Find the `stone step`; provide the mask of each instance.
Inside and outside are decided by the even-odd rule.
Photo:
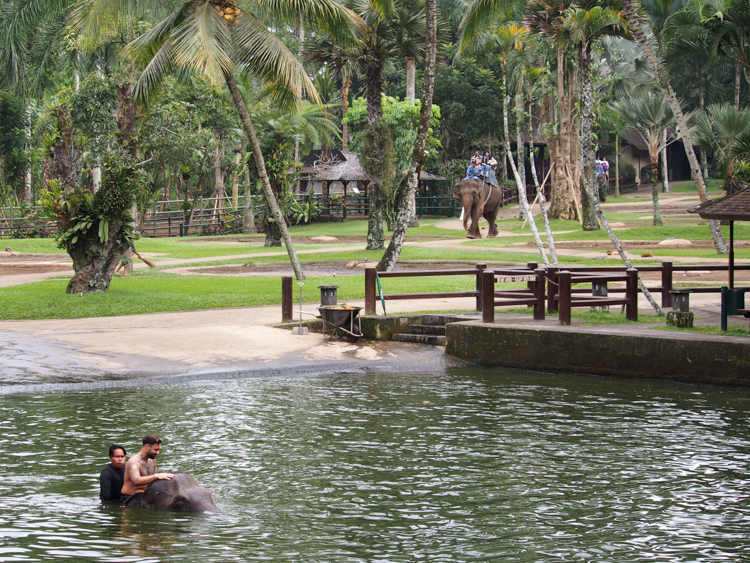
[[[422,324],[437,325],[444,325],[448,323],[472,320],[477,320],[481,319],[481,313],[469,313],[467,314],[428,314],[422,315]]]
[[[392,341],[407,342],[430,345],[445,346],[446,339],[445,336],[433,335],[399,333],[401,334],[393,334]]]
[[[451,321],[450,315],[432,314],[426,314],[422,316],[422,324],[427,325],[440,325],[444,326],[446,323]]]
[[[405,327],[407,333],[413,334],[432,335],[445,335],[445,325],[431,324],[412,324]]]

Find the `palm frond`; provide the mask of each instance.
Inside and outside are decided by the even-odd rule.
[[[501,13],[509,15],[515,4],[512,0],[474,0],[469,7],[459,27],[459,52],[463,52],[486,27],[487,22],[493,17]]]
[[[350,41],[358,31],[364,29],[364,24],[359,16],[355,12],[334,0],[262,0],[262,8],[268,11],[276,17],[296,25],[302,23],[306,28],[328,33],[338,41]],[[382,7],[389,13],[393,13],[393,0],[385,0]]]
[[[171,51],[173,61],[176,66],[185,68],[204,75],[211,83],[218,84],[224,82],[224,74],[231,71],[233,66],[232,53],[232,42],[229,28],[218,9],[210,1],[199,4],[192,15],[184,20],[176,27],[171,35],[172,42]]]
[[[233,33],[236,63],[247,67],[255,75],[272,85],[272,97],[279,103],[284,104],[301,99],[306,95],[316,103],[320,102],[313,83],[300,62],[276,36],[261,22],[250,13],[243,12],[242,16],[234,20]]]

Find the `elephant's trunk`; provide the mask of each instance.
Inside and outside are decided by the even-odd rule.
[[[462,203],[464,210],[463,228],[468,231],[469,227],[468,225],[470,220],[472,220],[473,211],[476,204],[476,194],[474,193],[466,192],[462,194]]]

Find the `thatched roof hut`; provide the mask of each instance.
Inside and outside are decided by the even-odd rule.
[[[356,152],[341,150],[330,150],[326,156],[321,150],[314,150],[302,159],[301,180],[307,182],[322,183],[321,192],[326,193],[333,182],[341,182],[342,191],[345,195],[348,185],[353,181],[366,193],[367,186],[372,179],[367,175],[360,162]],[[420,174],[420,182],[445,180],[447,178],[424,171]]]

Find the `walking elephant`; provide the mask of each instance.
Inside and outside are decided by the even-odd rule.
[[[208,490],[200,486],[192,475],[177,471],[170,480],[163,479],[157,480],[150,484],[143,493],[135,494],[125,501],[124,506],[135,508],[162,509],[202,512],[219,512],[218,508],[214,505],[211,494]]]
[[[489,223],[488,238],[497,236],[498,230],[495,224],[498,211],[502,202],[502,196],[501,189],[490,184],[477,179],[463,179],[453,190],[453,197],[461,201],[464,209],[464,218],[463,223],[464,229],[468,231],[467,238],[482,239],[478,224],[480,217],[484,217]],[[471,219],[471,227],[467,226]]]

